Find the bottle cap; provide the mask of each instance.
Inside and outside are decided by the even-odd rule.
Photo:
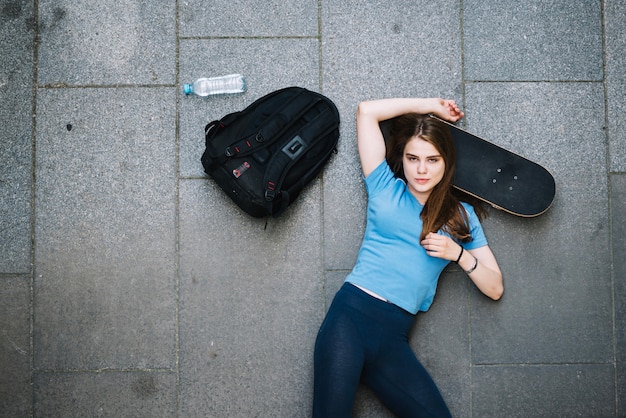
[[[188,95],[192,93],[192,85],[190,84],[184,84],[184,92],[187,96]]]

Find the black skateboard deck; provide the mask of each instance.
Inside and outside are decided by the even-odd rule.
[[[520,217],[534,217],[545,213],[552,205],[556,191],[555,181],[552,175],[543,167],[536,163],[487,141],[448,122],[442,121],[447,124],[454,139],[457,153],[454,187],[477,198],[498,209]],[[390,121],[383,121],[381,125],[383,133],[387,138]]]

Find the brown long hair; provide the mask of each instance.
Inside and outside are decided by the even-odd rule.
[[[403,168],[403,157],[406,145],[413,137],[418,137],[432,144],[441,155],[445,163],[445,170],[443,178],[433,189],[420,215],[423,225],[420,240],[424,239],[428,233],[442,230],[461,242],[469,242],[472,238],[470,233],[468,215],[465,209],[460,203],[460,198],[474,205],[479,218],[484,218],[487,210],[475,200],[453,191],[452,184],[454,178],[456,157],[454,141],[446,124],[435,118],[414,113],[410,113],[398,117],[393,120],[389,134],[386,157],[390,167],[396,176],[406,181]]]

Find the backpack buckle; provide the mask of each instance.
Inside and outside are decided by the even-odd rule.
[[[298,135],[297,135],[289,141],[281,150],[292,160],[296,159],[306,148],[306,144],[302,138]]]
[[[274,200],[276,196],[276,184],[272,181],[268,181],[267,184],[265,192],[265,199],[270,202]]]
[[[265,193],[265,200],[268,201],[273,201],[276,195],[276,192],[272,190],[266,190]]]

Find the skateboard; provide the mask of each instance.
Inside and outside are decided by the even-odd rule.
[[[536,217],[546,212],[551,206],[554,200],[556,189],[555,181],[551,173],[540,165],[523,157],[496,145],[448,122],[437,118],[448,126],[455,142],[456,150],[456,169],[453,186],[460,190],[481,200],[495,208],[520,217]],[[381,129],[386,139],[392,120],[381,122]]]

